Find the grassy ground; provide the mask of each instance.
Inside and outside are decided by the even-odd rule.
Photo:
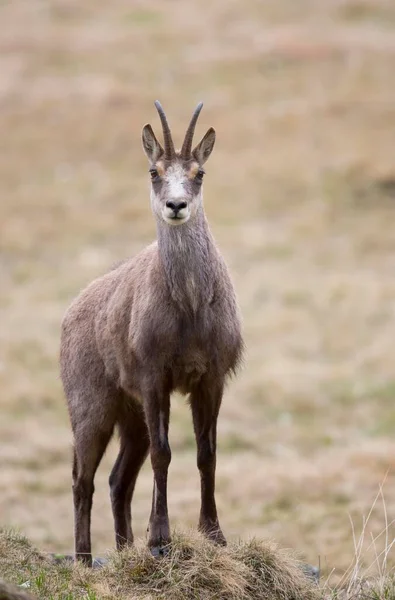
[[[59,324],[66,307],[78,291],[117,260],[135,253],[156,235],[149,207],[147,167],[140,143],[141,127],[149,121],[160,131],[152,100],[158,97],[166,108],[176,139],[180,140],[195,104],[205,100],[197,135],[214,125],[219,141],[206,170],[205,203],[212,229],[232,271],[241,304],[248,353],[242,373],[229,387],[220,417],[218,472],[218,504],[224,530],[230,539],[255,536],[275,539],[282,546],[294,548],[336,580],[349,566],[355,553],[350,521],[354,524],[356,539],[365,529],[361,565],[377,572],[382,551],[394,537],[395,499],[395,379],[393,345],[395,330],[395,174],[394,165],[395,89],[395,4],[390,0],[283,0],[276,2],[214,0],[204,5],[196,1],[97,2],[18,0],[0,3],[0,250],[0,440],[0,522],[21,529],[43,552],[72,550],[71,436],[58,373]],[[173,399],[170,443],[174,452],[168,492],[172,525],[184,529],[196,525],[199,497],[191,421],[184,399]],[[107,477],[117,452],[114,442],[97,473],[92,535],[96,555],[114,546]],[[133,519],[137,536],[144,535],[150,509],[151,475],[148,463],[137,485]],[[367,526],[363,522],[384,479],[384,499],[376,502]],[[394,567],[395,557],[388,555],[387,568]]]
[[[72,600],[77,597],[89,600],[137,599],[208,600],[214,598],[218,600],[247,600],[261,598],[268,600],[318,600],[319,591],[316,585],[306,577],[298,561],[288,552],[281,551],[273,544],[264,544],[256,541],[235,544],[225,550],[209,543],[196,533],[182,536],[176,534],[168,557],[159,561],[151,556],[144,544],[120,554],[110,553],[108,564],[99,570],[90,570],[81,566],[75,566],[62,562],[54,564],[52,560],[36,550],[25,538],[3,531],[0,535],[0,574],[43,599]],[[16,564],[20,565],[17,574],[15,568]]]
[[[279,549],[273,542],[262,542],[255,540],[233,543],[226,549],[214,546],[196,533],[182,534],[174,533],[172,545],[166,557],[159,560],[152,557],[141,540],[132,548],[119,553],[113,551],[108,554],[106,564],[99,569],[88,569],[81,565],[73,565],[63,557],[46,555],[36,549],[26,538],[11,531],[0,530],[0,600],[29,600],[31,594],[43,600],[75,600],[80,597],[89,600],[141,599],[204,600],[334,600],[395,600],[395,579],[389,576],[370,578],[361,577],[361,572],[356,573],[340,586],[334,589],[325,584],[320,586],[306,574],[305,567],[292,552]]]

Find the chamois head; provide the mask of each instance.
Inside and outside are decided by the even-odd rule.
[[[188,127],[182,147],[180,151],[175,150],[169,126],[161,104],[157,100],[155,104],[161,121],[164,140],[164,148],[159,143],[150,124],[145,125],[142,132],[143,147],[150,163],[151,187],[151,203],[155,215],[171,225],[179,225],[186,222],[195,215],[202,201],[202,184],[204,173],[203,165],[211,154],[215,141],[215,130],[211,127],[196,147],[192,150],[193,135],[198,117],[203,105],[202,103],[198,104]]]

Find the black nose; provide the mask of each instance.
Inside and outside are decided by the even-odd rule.
[[[181,209],[182,209],[187,207],[187,203],[184,201],[167,201],[165,206],[173,210],[176,215]]]

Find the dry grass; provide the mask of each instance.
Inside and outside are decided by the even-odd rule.
[[[69,302],[80,289],[117,260],[135,253],[156,235],[148,201],[147,166],[140,145],[141,126],[149,120],[158,127],[152,100],[162,100],[178,140],[197,100],[205,101],[198,134],[212,124],[218,132],[218,145],[208,166],[204,200],[212,228],[234,275],[242,309],[248,353],[242,375],[229,386],[219,421],[218,502],[223,528],[230,539],[263,535],[302,552],[308,562],[320,565],[337,580],[346,571],[354,556],[349,514],[359,534],[379,486],[389,468],[385,489],[388,523],[395,518],[395,382],[393,348],[395,329],[394,141],[395,113],[395,6],[391,0],[284,0],[276,2],[214,0],[204,7],[196,1],[96,2],[16,0],[0,4],[0,243],[0,440],[0,511],[2,523],[20,528],[43,551],[70,551],[72,547],[70,431],[58,375],[59,322]],[[171,443],[173,450],[169,496],[172,525],[183,529],[196,526],[199,498],[191,420],[184,401],[175,397],[172,408]],[[107,480],[116,453],[116,443],[109,450],[97,475],[93,525],[94,552],[99,555],[114,546]],[[144,535],[150,507],[151,473],[147,464],[137,487],[133,517],[137,537]],[[376,504],[369,520],[364,545],[386,527],[382,509]],[[375,564],[375,549],[361,553],[362,568]],[[394,553],[388,556],[388,569],[395,565]],[[386,535],[394,539],[393,524]]]
[[[0,600],[30,600],[26,590],[43,600],[73,600],[79,598],[90,600],[140,599],[205,600],[321,600],[395,600],[395,579],[390,575],[382,573],[380,577],[369,578],[354,569],[347,581],[332,590],[327,584],[320,587],[304,574],[304,566],[292,552],[279,549],[273,542],[251,541],[233,543],[226,549],[213,545],[195,531],[185,534],[173,533],[173,541],[166,557],[159,560],[151,556],[144,542],[140,540],[135,547],[118,553],[112,551],[107,558],[107,563],[101,568],[92,570],[80,565],[74,565],[60,556],[54,557],[39,551],[23,536],[8,530],[0,530],[0,575],[15,585],[5,584],[0,578]]]
[[[248,543],[237,543],[226,549],[215,546],[196,533],[185,535],[174,534],[168,556],[160,560],[153,558],[144,544],[138,544],[132,549],[110,555],[108,564],[98,571],[88,569],[79,565],[74,566],[65,562],[54,565],[53,560],[37,551],[26,539],[11,532],[3,531],[0,535],[0,575],[26,587],[43,600],[55,598],[66,600],[83,597],[89,600],[128,598],[139,599],[210,600],[246,600],[260,598],[267,600],[318,600],[319,591],[316,585],[304,575],[301,565],[290,552],[279,550],[275,544],[252,541]]]

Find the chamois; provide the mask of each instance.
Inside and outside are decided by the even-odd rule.
[[[189,396],[197,445],[197,461],[201,482],[201,503],[199,529],[217,544],[227,544],[218,521],[215,497],[216,439],[217,420],[226,379],[239,365],[243,348],[238,307],[227,268],[212,236],[204,213],[202,195],[203,165],[212,153],[216,133],[212,127],[192,151],[193,135],[202,104],[198,105],[189,124],[181,150],[175,150],[167,119],[160,103],[155,101],[163,129],[164,147],[159,143],[150,125],[145,125],[142,132],[142,145],[150,164],[151,204],[157,227],[157,241],[93,282],[74,300],[63,319],[60,355],[61,376],[67,401],[74,439],[73,488],[76,559],[92,565],[90,524],[95,473],[116,425],[120,435],[120,450],[109,479],[117,549],[133,541],[131,518],[131,503],[137,476],[149,451],[154,479],[148,544],[154,556],[162,555],[170,539],[167,499],[167,477],[171,454],[168,437],[171,392],[178,390]]]

